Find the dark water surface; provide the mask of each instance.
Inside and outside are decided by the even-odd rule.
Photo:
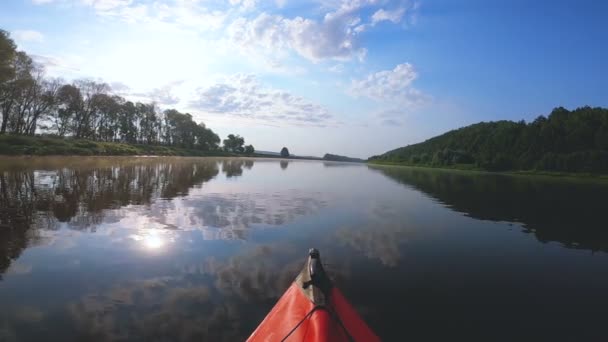
[[[608,336],[608,185],[591,181],[512,176],[308,161],[172,158],[38,158],[0,160],[0,341],[236,341],[246,339],[300,270],[309,246],[318,247],[336,283],[377,333],[387,341],[470,340],[606,340]]]

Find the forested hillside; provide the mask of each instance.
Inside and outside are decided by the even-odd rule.
[[[370,158],[370,162],[384,162],[410,165],[462,167],[473,167],[489,170],[545,170],[550,171],[604,173],[608,172],[608,109],[584,107],[571,111],[561,107],[553,110],[548,117],[540,116],[531,123],[507,121],[484,122],[451,131],[423,142],[396,149]]]

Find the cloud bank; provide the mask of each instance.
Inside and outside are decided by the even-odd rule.
[[[174,50],[187,50],[192,55],[204,54],[198,64],[189,65],[193,71],[176,76],[184,81],[184,85],[172,85],[169,71],[151,83],[129,92],[138,98],[197,113],[273,125],[334,126],[339,122],[331,112],[314,99],[267,85],[263,86],[251,72],[279,75],[288,83],[297,83],[302,79],[320,84],[328,80],[316,78],[321,72],[332,76],[336,85],[333,90],[338,97],[344,93],[343,82],[357,71],[365,70],[365,59],[377,52],[374,45],[365,40],[365,35],[386,25],[407,24],[416,14],[418,3],[410,1],[366,0],[324,0],[320,3],[306,4],[284,1],[234,0],[226,1],[170,0],[143,1],[137,0],[31,0],[40,5],[60,4],[67,8],[87,9],[104,21],[137,24],[138,30],[149,30],[175,42]],[[428,98],[412,85],[419,76],[411,63],[402,63],[391,69],[372,72],[364,77],[352,80],[345,93],[366,101],[375,108],[359,114],[357,108],[345,108],[344,112],[356,113],[364,120],[371,118],[387,125],[401,125],[405,114]],[[210,69],[225,77],[217,83],[197,88],[200,84],[189,76],[205,77]],[[65,69],[66,57],[42,56],[38,60],[53,69]],[[131,48],[129,61],[150,60],[150,47],[145,45],[141,49]],[[41,41],[44,37],[24,31],[21,38]],[[181,58],[184,67],[195,59]],[[229,71],[223,70],[222,58],[226,59]],[[140,41],[134,38],[130,46],[136,46]],[[122,80],[131,86],[138,81]],[[137,75],[132,76],[142,78],[141,72]]]
[[[396,66],[391,70],[384,70],[372,73],[361,79],[352,80],[348,93],[355,98],[365,98],[370,99],[380,104],[380,108],[375,115],[383,125],[394,126],[402,126],[407,113],[427,102],[430,98],[412,85],[418,77],[416,70],[410,63],[404,63]]]
[[[262,86],[254,75],[237,74],[226,78],[222,81],[213,85],[197,89],[195,99],[189,104],[192,108],[205,113],[229,117],[254,120],[271,123],[285,122],[291,124],[321,126],[332,124],[332,115],[323,107],[308,101],[301,97],[282,90]]]

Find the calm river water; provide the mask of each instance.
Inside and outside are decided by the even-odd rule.
[[[236,341],[246,339],[301,269],[309,247],[319,248],[329,273],[371,327],[386,341],[473,340],[607,340],[608,296],[608,185],[591,181],[502,175],[307,161],[287,161],[256,159],[131,158],[7,158],[0,160],[0,341]]]

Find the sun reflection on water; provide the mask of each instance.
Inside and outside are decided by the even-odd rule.
[[[131,238],[136,241],[146,250],[154,251],[163,249],[166,245],[168,241],[167,240],[167,236],[163,232],[156,230],[146,230],[138,234],[132,235],[131,234]]]
[[[142,241],[144,245],[147,249],[159,249],[164,246],[165,242],[162,237],[157,234],[154,234],[154,232],[150,233],[152,234],[148,234],[143,237]]]

